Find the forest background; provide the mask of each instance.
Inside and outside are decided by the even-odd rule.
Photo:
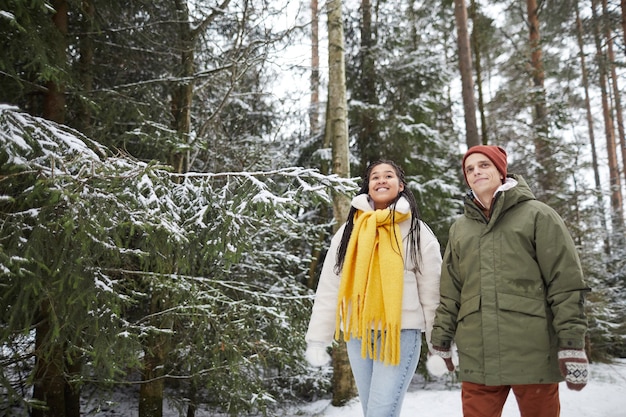
[[[625,57],[625,1],[497,1],[339,0],[300,2],[289,0],[169,0],[118,2],[95,0],[0,0],[0,347],[0,414],[79,417],[86,398],[95,410],[116,390],[136,390],[138,416],[162,416],[165,396],[190,417],[201,407],[236,415],[271,412],[275,405],[332,395],[335,406],[343,404],[355,394],[340,344],[333,351],[333,369],[310,369],[302,357],[313,292],[329,239],[366,163],[379,158],[392,159],[403,165],[423,216],[445,248],[448,226],[460,214],[465,190],[459,162],[466,147],[481,143],[502,145],[509,153],[510,171],[524,176],[539,199],[553,206],[564,218],[578,246],[589,286],[588,307],[590,326],[587,349],[592,362],[626,356],[624,205],[626,147],[622,105]]]

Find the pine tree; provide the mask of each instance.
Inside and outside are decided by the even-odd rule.
[[[281,390],[280,378],[266,378],[279,371],[284,384],[294,388],[293,375],[304,373],[302,359],[292,353],[303,350],[303,340],[294,336],[306,326],[310,297],[304,284],[308,260],[291,255],[314,240],[320,231],[306,222],[306,205],[331,204],[330,191],[346,193],[355,187],[350,180],[320,175],[316,171],[296,168],[240,173],[176,175],[160,166],[112,156],[104,148],[71,129],[4,107],[0,108],[2,175],[10,179],[2,183],[4,221],[0,229],[2,280],[0,345],[11,347],[32,344],[30,329],[37,323],[37,306],[48,305],[47,332],[38,333],[38,355],[73,378],[72,383],[96,385],[104,389],[132,381],[134,372],[145,367],[140,350],[162,361],[154,377],[163,382],[180,378],[208,388],[215,408],[227,407],[230,412],[267,406],[273,398],[291,395]],[[1,371],[0,382],[14,401],[21,398],[13,386],[39,384],[43,375],[35,374],[14,382],[17,366],[28,366],[29,357],[23,357]],[[77,374],[69,373],[63,358],[80,357],[85,365]],[[249,402],[249,393],[265,391],[264,400]],[[158,403],[144,404],[144,412],[159,413]],[[168,342],[164,351],[153,350],[156,340]],[[235,399],[230,395],[235,389],[243,395]]]

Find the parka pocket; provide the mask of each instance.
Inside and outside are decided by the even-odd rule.
[[[535,360],[545,360],[545,355],[549,353],[552,345],[555,341],[554,333],[551,329],[550,322],[552,321],[548,317],[546,302],[542,299],[537,299],[511,294],[498,294],[497,306],[498,310],[498,338],[502,352],[542,352]]]
[[[546,317],[545,302],[543,299],[535,299],[512,294],[498,294],[498,308],[503,311],[511,311],[544,318]]]
[[[481,302],[481,295],[476,295],[471,298],[462,302],[459,311],[457,318],[457,322],[461,322],[465,317],[480,310]]]
[[[455,338],[459,354],[459,359],[465,366],[469,366],[472,369],[481,369],[483,365],[480,364],[484,344],[482,326],[481,301],[481,295],[479,294],[462,301],[457,318],[457,326]]]

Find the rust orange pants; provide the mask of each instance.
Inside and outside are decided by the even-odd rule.
[[[462,405],[464,417],[500,417],[505,403],[510,390],[512,390],[516,398],[521,417],[558,417],[560,413],[560,406],[558,384],[533,384],[519,385],[489,386],[467,382],[462,382]]]

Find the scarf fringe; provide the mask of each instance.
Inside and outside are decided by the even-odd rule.
[[[362,318],[359,326],[358,324],[360,315],[358,309],[359,303],[351,301],[347,303],[341,303],[340,307],[340,311],[336,318],[335,339],[338,340],[341,338],[340,325],[343,316],[343,340],[346,342],[353,338],[361,340],[361,354],[364,359],[368,357],[371,359],[381,361],[386,365],[398,365],[400,361],[400,345],[401,325],[387,323],[384,328],[381,322],[377,324],[375,318]],[[380,343],[377,341],[380,337]]]

